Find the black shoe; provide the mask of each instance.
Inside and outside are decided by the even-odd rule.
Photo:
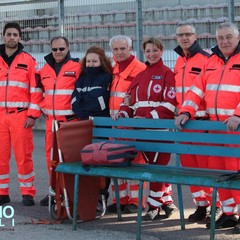
[[[116,202],[115,204],[109,205],[107,208],[107,212],[110,213],[116,213],[117,211],[117,207]],[[125,205],[120,204],[120,207],[121,211],[124,211],[124,208],[127,206]]]
[[[237,217],[239,216],[235,214],[233,215],[226,215],[224,212],[215,223],[215,229],[227,228],[234,227],[237,225],[239,217]],[[208,223],[207,222],[206,226],[209,230],[210,228],[210,223]]]
[[[124,212],[125,213],[127,214],[132,213],[137,213],[138,211],[138,206],[134,204],[130,204],[126,206],[125,205]]]
[[[170,218],[168,217],[172,216],[172,214],[176,211],[177,207],[172,203],[168,204],[164,204],[163,203],[162,208],[165,212],[166,218]]]
[[[222,215],[222,211],[221,208],[218,207],[216,208],[215,219],[220,219],[218,218]],[[211,214],[212,210],[211,209],[209,215],[208,213],[206,219],[206,223],[210,223],[211,221]]]
[[[157,220],[160,216],[160,209],[158,208],[154,208],[156,209],[149,208],[148,212],[147,212],[143,218],[144,221],[148,221]]]
[[[238,223],[234,228],[232,233],[235,234],[240,234],[240,218],[238,222]]]
[[[22,202],[24,206],[31,206],[35,205],[35,203],[33,197],[30,195],[22,195]]]
[[[9,195],[0,195],[0,205],[2,205],[10,202],[10,198]]]
[[[46,196],[46,197],[41,200],[40,201],[40,206],[49,206],[49,195]],[[51,205],[55,204],[54,203],[54,199],[55,198],[51,197]]]
[[[201,221],[205,219],[207,215],[207,207],[199,206],[198,206],[196,210],[193,214],[189,215],[188,220],[190,222],[196,222]]]

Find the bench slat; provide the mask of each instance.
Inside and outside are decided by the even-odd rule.
[[[133,164],[132,166],[124,167],[112,167],[96,166],[98,167],[90,166],[91,167],[86,166],[84,167],[80,162],[76,163],[66,163],[58,165],[56,171],[59,172],[75,174],[80,175],[113,177],[125,179],[136,179],[144,181],[150,181],[154,179],[154,182],[166,182],[174,184],[190,185],[189,184],[191,181],[193,185],[202,186],[219,187],[223,188],[240,189],[240,181],[227,181],[217,182],[219,175],[227,173],[235,173],[232,171],[228,171],[208,170],[204,172],[204,176],[200,169],[187,168],[179,168],[168,166],[159,166],[141,165]]]

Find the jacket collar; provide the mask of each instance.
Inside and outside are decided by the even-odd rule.
[[[240,53],[240,43],[239,41],[238,45],[233,53],[226,59],[220,50],[217,44],[216,46],[215,46],[210,50],[214,53],[211,55],[215,55],[214,54],[218,56],[220,58],[225,62],[229,61],[227,60],[229,59],[233,56],[239,53]]]
[[[52,53],[50,53],[44,57],[45,61],[53,68],[54,68],[55,60],[53,57]],[[62,63],[63,64],[64,64],[70,60],[71,58],[70,52],[69,51],[65,59]]]
[[[24,46],[19,42],[18,44],[18,48],[15,53],[17,54],[23,50]],[[0,47],[0,55],[3,55],[5,52],[5,44],[1,44]]]
[[[189,48],[189,55],[188,57],[192,57],[196,54],[203,51],[201,47],[196,40],[193,45]],[[183,57],[187,57],[184,55],[183,49],[180,46],[179,44],[174,50],[177,54]]]

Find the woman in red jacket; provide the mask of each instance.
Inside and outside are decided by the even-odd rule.
[[[147,118],[160,119],[170,119],[174,118],[174,113],[176,104],[175,91],[175,81],[173,72],[167,67],[163,63],[161,58],[163,53],[163,44],[159,38],[149,38],[143,42],[143,47],[147,68],[142,72],[137,75],[131,83],[128,89],[130,100],[125,99],[124,103],[120,107],[119,117]],[[150,183],[150,192],[147,201],[148,207],[148,211],[144,217],[144,220],[153,220],[158,219],[161,207],[165,211],[166,217],[170,217],[176,208],[171,197],[172,194],[171,185],[166,183]],[[143,154],[146,162],[150,164],[163,165],[167,165],[170,159],[170,153],[162,153],[144,152]]]

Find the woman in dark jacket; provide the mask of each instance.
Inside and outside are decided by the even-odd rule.
[[[109,106],[110,86],[112,79],[112,68],[110,59],[106,55],[104,49],[96,46],[91,46],[87,51],[82,61],[82,69],[79,77],[75,85],[75,89],[72,94],[72,109],[74,113],[78,116],[80,120],[84,120],[89,119],[89,116],[109,116]]]
[[[96,46],[91,46],[87,51],[82,61],[82,67],[80,75],[75,85],[75,88],[72,94],[72,108],[73,112],[77,115],[80,120],[87,120],[91,116],[97,116],[108,117],[110,116],[109,109],[109,105],[110,89],[112,78],[112,68],[110,59],[106,55],[104,49]],[[110,183],[110,179],[106,178],[105,188],[100,190],[100,195],[104,194],[106,201],[109,195],[108,188]],[[102,207],[103,205],[101,197],[100,197],[97,209],[98,211],[102,211]]]

